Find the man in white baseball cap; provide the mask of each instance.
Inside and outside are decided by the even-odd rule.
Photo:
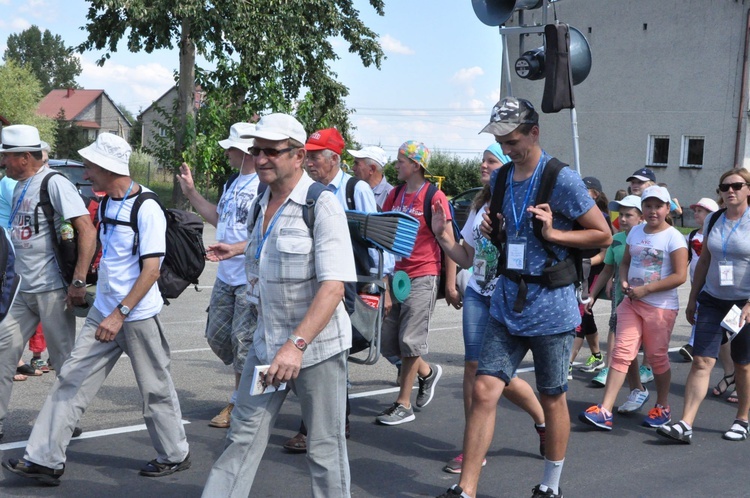
[[[359,150],[347,150],[354,158],[353,172],[355,176],[367,182],[372,189],[376,200],[377,205],[381,208],[388,194],[394,187],[388,182],[383,173],[384,167],[387,162],[387,156],[385,152],[382,148],[375,146],[366,146]]]
[[[3,435],[3,424],[8,411],[14,375],[25,346],[41,322],[45,333],[51,363],[59,369],[69,355],[75,343],[76,324],[73,309],[75,305],[83,305],[86,292],[86,276],[95,251],[96,232],[87,209],[75,186],[61,174],[54,172],[44,164],[43,152],[49,148],[48,144],[40,139],[39,131],[35,127],[27,125],[10,125],[2,129],[0,148],[0,159],[7,176],[18,182],[14,189],[8,228],[15,251],[15,270],[22,278],[18,296],[0,327],[0,393],[0,439]],[[77,263],[69,280],[64,280],[56,259],[53,239],[57,240],[63,220],[69,220],[77,233]],[[42,186],[45,180],[52,211],[51,223],[47,221],[40,206]]]
[[[98,275],[96,297],[68,360],[58,366],[58,377],[37,418],[22,459],[9,459],[1,465],[15,474],[48,485],[58,486],[65,469],[66,451],[75,425],[122,354],[128,355],[142,398],[144,420],[157,456],[141,468],[140,475],[150,477],[166,476],[190,467],[189,449],[183,425],[179,402],[169,369],[170,359],[164,331],[158,316],[164,304],[157,283],[166,247],[167,222],[162,208],[153,195],[143,200],[137,212],[139,234],[137,251],[133,251],[134,236],[129,220],[137,198],[142,194],[154,193],[130,179],[128,164],[132,149],[122,137],[103,132],[92,145],[78,151],[84,159],[84,178],[90,180],[95,191],[107,193],[100,206],[101,224],[99,235],[103,250]]]
[[[248,302],[245,295],[247,280],[244,274],[244,253],[230,258],[219,262],[217,274],[211,295],[206,328],[206,339],[212,350],[225,365],[232,365],[234,372],[234,389],[228,404],[208,423],[211,427],[228,428],[237,395],[237,390],[248,350],[251,345],[257,322],[256,306]],[[230,166],[239,171],[233,173],[223,187],[218,204],[214,204],[204,198],[195,187],[190,167],[184,162],[177,177],[183,193],[195,209],[205,220],[216,228],[216,241],[231,244],[247,241],[246,224],[250,205],[255,197],[262,194],[266,184],[261,184],[255,169],[255,158],[247,150],[255,144],[250,135],[256,128],[255,124],[239,121],[230,127],[228,138],[217,142],[225,151]]]

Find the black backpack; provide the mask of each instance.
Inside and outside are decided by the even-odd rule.
[[[493,222],[492,231],[490,240],[497,246],[499,251],[498,266],[498,274],[502,275],[518,285],[518,294],[512,310],[519,314],[524,306],[529,283],[539,284],[551,288],[563,287],[572,284],[579,286],[585,279],[583,265],[584,257],[581,250],[574,248],[567,247],[568,256],[561,261],[554,251],[552,245],[542,235],[542,223],[534,217],[532,223],[534,236],[539,240],[547,254],[545,265],[542,275],[526,275],[506,268],[506,252],[505,247],[507,236],[505,231],[500,232],[496,215],[502,211],[508,176],[513,163],[509,162],[502,166],[498,171],[490,204],[490,217]],[[546,203],[550,200],[559,172],[568,165],[552,157],[547,163],[541,175],[540,186],[535,201],[535,205]],[[576,222],[572,230],[582,230],[582,226]]]
[[[0,321],[2,321],[8,313],[17,294],[20,284],[21,278],[15,271],[14,265],[15,261],[15,255],[13,247],[6,235],[4,228],[0,227],[0,272],[0,311]]]
[[[141,191],[137,195],[131,212],[130,221],[115,220],[104,216],[109,199],[109,195],[103,198],[100,205],[100,229],[106,234],[108,224],[129,226],[134,232],[132,255],[138,254],[139,246],[138,213],[141,205],[147,200],[151,199],[157,202],[163,211],[167,220],[166,243],[166,251],[158,281],[159,290],[166,305],[170,304],[168,299],[177,298],[189,285],[195,285],[197,290],[198,280],[205,266],[205,258],[206,254],[202,237],[203,231],[203,221],[201,217],[191,212],[175,209],[165,209],[154,192],[145,192],[141,186]]]
[[[43,179],[40,186],[39,201],[34,212],[34,225],[35,233],[39,234],[39,210],[41,209],[44,218],[49,225],[52,236],[54,255],[62,278],[66,286],[69,286],[73,279],[73,275],[78,258],[78,231],[74,228],[74,237],[70,243],[63,244],[55,227],[56,214],[49,195],[48,185],[51,177],[55,175],[60,175],[68,180],[61,172],[51,171]],[[96,284],[98,274],[98,262],[101,255],[101,245],[98,238],[95,252],[86,275],[86,284]],[[91,220],[96,227],[98,221],[98,215]],[[93,201],[81,196],[85,204]]]
[[[432,221],[432,205],[434,197],[439,190],[433,183],[428,183],[423,205],[423,213],[424,221],[431,233],[434,235],[431,223]],[[444,261],[445,257],[441,247],[441,266],[438,285],[437,299],[443,299],[445,296],[446,272]],[[461,231],[455,220],[455,212],[452,204],[448,201],[449,210],[451,218],[451,223],[455,241],[458,242],[462,239]],[[394,201],[398,197],[406,184],[400,184],[394,188],[396,191],[394,195]]]

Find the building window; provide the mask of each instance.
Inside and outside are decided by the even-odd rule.
[[[670,139],[668,135],[649,135],[648,153],[647,160],[647,165],[654,166],[668,166],[669,147]]]
[[[160,127],[159,130],[159,136],[161,137],[165,137],[167,136],[167,132],[166,128]]]
[[[704,147],[705,137],[701,136],[683,136],[682,140],[681,157],[680,166],[685,167],[702,168],[704,161]]]

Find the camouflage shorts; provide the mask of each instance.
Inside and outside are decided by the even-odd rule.
[[[250,346],[252,345],[253,335],[257,325],[257,309],[247,301],[246,296],[245,285],[231,286],[217,279],[214,284],[208,314],[205,336],[212,351],[227,365],[233,365],[234,371],[241,374]]]

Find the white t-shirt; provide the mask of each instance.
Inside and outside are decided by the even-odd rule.
[[[471,288],[478,293],[485,296],[491,296],[496,287],[498,275],[497,276],[498,253],[497,248],[488,240],[482,236],[479,228],[482,221],[482,216],[477,214],[476,210],[472,209],[467,219],[461,232],[466,244],[473,248],[475,252],[473,264],[473,272],[467,284]],[[484,212],[486,205],[481,208],[480,213]]]
[[[628,282],[633,287],[647,285],[665,278],[674,272],[670,256],[672,252],[678,249],[688,247],[685,238],[676,228],[670,227],[657,233],[649,234],[643,229],[648,225],[642,224],[632,228],[626,239],[631,259],[628,274]],[[652,293],[643,298],[642,301],[659,308],[668,309],[679,309],[678,295],[677,288],[670,290]]]
[[[146,200],[141,206],[138,213],[139,251],[133,256],[134,232],[131,226],[106,224],[100,228],[99,234],[102,250],[96,296],[94,306],[105,316],[109,316],[131,290],[141,272],[139,261],[140,257],[159,257],[160,266],[166,250],[166,219],[160,206],[154,200]],[[157,315],[164,304],[156,282],[131,311],[125,321],[143,320]],[[108,200],[104,217],[129,222],[134,201],[138,194],[130,194],[126,200],[112,198]],[[107,275],[108,291],[106,291],[103,272]],[[150,192],[148,188],[142,187],[143,192]]]
[[[257,193],[259,182],[257,172],[246,175],[239,175],[232,184],[228,185],[217,206],[217,210],[219,226],[224,223],[224,235],[220,242],[231,244],[247,240],[247,222],[250,206]],[[218,266],[217,277],[223,282],[232,286],[244,285],[247,281],[244,272],[244,264],[245,258],[244,253],[226,260],[220,261]],[[217,225],[217,240],[220,235]]]
[[[693,237],[691,242],[689,234],[685,235],[685,239],[688,244],[688,249],[691,255],[691,258],[689,266],[689,270],[690,282],[692,283],[694,276],[694,272],[699,258],[703,248],[703,241],[704,237],[702,233],[696,232]]]

